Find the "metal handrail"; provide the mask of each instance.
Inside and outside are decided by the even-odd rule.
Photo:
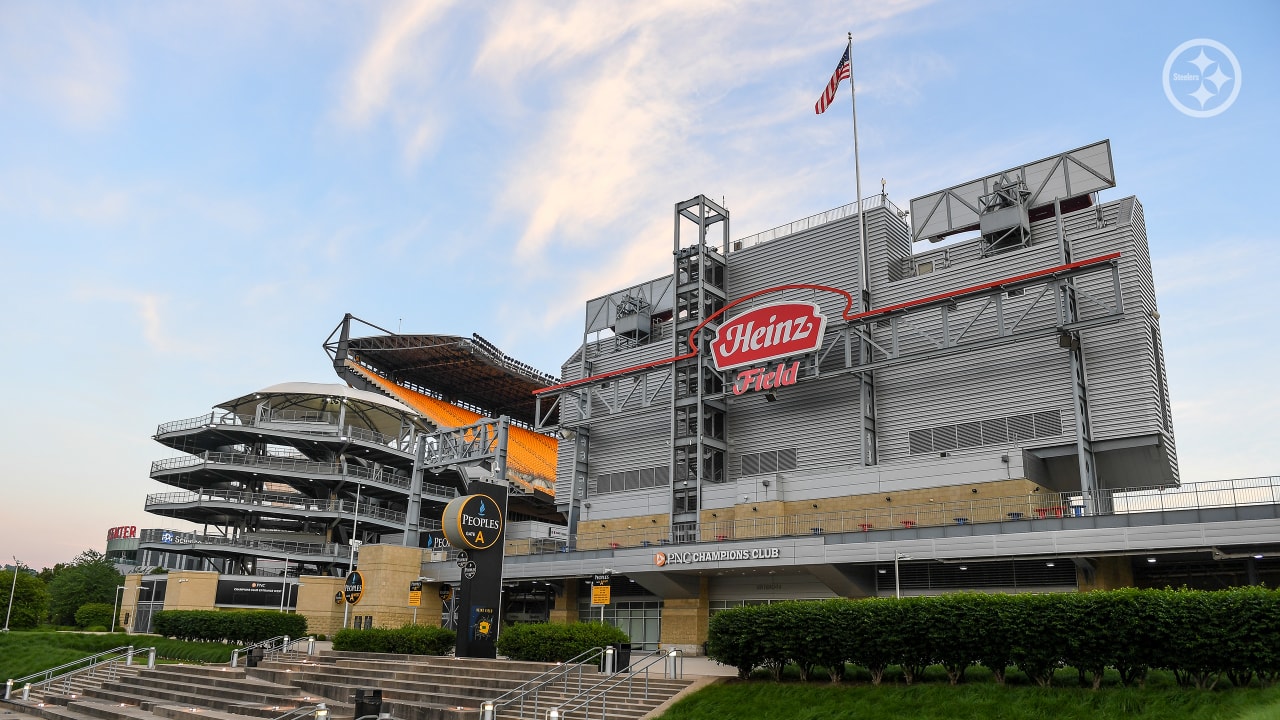
[[[152,475],[162,471],[196,466],[206,464],[232,465],[302,473],[312,475],[343,475],[359,478],[365,481],[406,489],[411,485],[409,476],[384,469],[371,469],[353,465],[341,466],[333,463],[268,456],[262,456],[239,453],[209,451],[195,455],[153,461],[151,468]]]
[[[584,718],[591,718],[591,706],[598,699],[600,703],[600,720],[607,718],[609,691],[627,684],[626,699],[632,699],[636,694],[637,677],[643,674],[643,699],[649,699],[650,683],[650,670],[661,661],[664,665],[663,676],[678,680],[682,678],[683,654],[680,650],[657,650],[639,665],[633,664],[627,669],[615,672],[591,687],[581,691],[575,696],[562,701],[556,708],[561,718],[576,710],[582,710]]]
[[[567,691],[569,677],[576,669],[578,682],[577,687],[581,692],[583,668],[594,660],[598,661],[604,652],[603,646],[589,649],[553,668],[545,671],[515,688],[491,700],[482,703],[482,718],[486,712],[492,717],[498,709],[519,701],[520,705],[520,717],[524,716],[525,699],[531,694],[533,695],[533,711],[536,717],[539,707],[539,695],[542,690],[562,680],[563,686]]]
[[[169,545],[181,545],[202,544],[253,549],[287,552],[296,557],[300,555],[319,555],[328,557],[347,556],[350,552],[350,546],[332,543],[307,543],[292,541],[282,541],[247,538],[227,538],[166,529],[143,529],[139,534],[141,543],[159,543]]]
[[[731,247],[735,251],[744,249],[828,223],[855,215],[857,203],[850,203],[845,205],[742,238],[733,242]],[[885,207],[896,214],[902,215],[900,210],[882,194],[861,199],[861,206],[864,211],[877,207]]]
[[[318,720],[327,719],[328,715],[327,707],[325,703],[319,703],[314,705],[304,706],[297,707],[283,714],[272,719],[273,720],[293,720],[305,717],[309,715],[314,717]]]
[[[307,642],[307,655],[313,655],[315,648],[315,636],[308,636],[292,639],[286,635],[277,636],[235,649],[233,651],[229,666],[233,668],[237,667],[240,656],[248,656],[251,650],[262,648],[264,659],[270,659],[284,653],[289,652],[288,648],[301,642]]]
[[[165,504],[197,504],[221,502],[314,512],[328,512],[352,514],[353,501],[341,499],[320,499],[293,495],[211,490],[198,492],[176,492],[147,495],[144,507]],[[386,520],[395,523],[402,523],[406,513],[363,502],[358,505],[358,513],[361,520],[370,519]]]
[[[7,680],[4,695],[5,700],[11,700],[13,685],[22,684],[21,699],[27,701],[33,689],[47,688],[58,682],[62,682],[65,689],[70,690],[70,680],[85,673],[94,674],[101,668],[118,677],[119,664],[122,660],[125,667],[132,666],[135,655],[144,652],[148,654],[147,669],[155,668],[156,647],[137,649],[133,646],[122,646],[105,651],[20,678]],[[37,678],[44,678],[35,683],[29,682]],[[58,672],[69,668],[74,668],[60,674]],[[87,663],[82,667],[75,667]]]
[[[312,426],[308,428],[300,427],[290,429],[291,431],[315,434],[316,433],[343,436],[396,449],[399,439],[370,429],[351,425],[340,426],[335,420],[332,412],[310,411],[294,411],[272,410],[260,420],[266,423],[305,423]],[[157,436],[172,432],[208,426],[223,425],[254,427],[260,424],[252,417],[241,417],[231,412],[220,415],[213,411],[196,417],[166,422],[159,425],[156,432]],[[318,430],[314,426],[325,426],[323,430]]]
[[[1261,505],[1280,505],[1280,475],[1185,484],[1178,487],[1145,486],[1102,490],[1092,495],[1082,492],[1035,492],[1026,494],[915,505],[744,518],[700,523],[696,531],[688,534],[673,533],[669,526],[661,525],[635,530],[575,534],[565,549],[598,550],[770,538],[991,523],[1024,522],[1029,520],[1074,518],[1089,515],[1111,515]],[[557,551],[561,549],[514,545],[508,542],[507,555],[528,555]]]

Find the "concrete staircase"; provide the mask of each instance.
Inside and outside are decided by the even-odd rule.
[[[482,701],[494,699],[559,665],[555,664],[360,653],[324,652],[314,656],[279,657],[253,668],[231,668],[223,666],[164,665],[151,669],[130,668],[118,677],[74,684],[70,689],[33,694],[27,702],[15,700],[0,704],[0,712],[14,712],[13,720],[247,720],[251,718],[275,718],[297,708],[325,703],[333,720],[352,720],[355,708],[351,700],[357,690],[380,689],[385,707],[396,720],[478,720]],[[663,679],[660,664],[656,672],[638,673],[607,693],[608,720],[638,720],[691,684],[689,680]],[[569,686],[541,690],[537,707],[527,700],[523,717],[518,702],[504,706],[497,716],[502,720],[525,718],[544,720],[547,710],[579,693],[577,674]],[[581,688],[591,687],[607,678],[593,667],[582,667]],[[600,701],[592,704],[591,718],[600,718]],[[580,711],[565,716],[574,720],[586,717]]]

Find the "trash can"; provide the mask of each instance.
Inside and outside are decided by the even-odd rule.
[[[615,649],[615,670],[618,672],[627,671],[629,668],[632,645],[629,643],[621,643],[612,645]]]
[[[263,661],[264,649],[260,647],[249,648],[246,660],[246,667],[253,668],[258,666]]]
[[[367,716],[376,716],[380,714],[382,703],[382,690],[375,688],[359,688],[354,691],[354,718],[358,719]]]

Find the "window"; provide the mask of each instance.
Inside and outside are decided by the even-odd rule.
[[[923,275],[932,273],[934,270],[934,264],[931,260],[917,264],[916,269],[916,276]]]

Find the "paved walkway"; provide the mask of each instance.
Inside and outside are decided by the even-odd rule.
[[[684,657],[683,662],[683,672],[686,677],[696,677],[700,676],[711,677],[717,677],[721,676],[736,677],[738,673],[736,668],[722,664],[706,657]]]

